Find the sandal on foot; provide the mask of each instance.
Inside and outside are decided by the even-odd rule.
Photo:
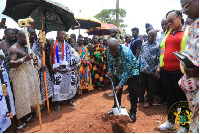
[[[37,120],[37,116],[33,115],[30,115],[26,120],[25,122],[28,123],[28,122],[32,122],[36,120]]]
[[[60,111],[61,109],[61,107],[59,105],[54,107],[55,111]]]
[[[72,101],[71,102],[70,100],[69,105],[75,107],[73,106],[78,106]]]
[[[23,132],[30,130],[29,129],[24,122],[23,124],[17,127],[17,130]]]
[[[35,121],[36,119],[37,121],[37,116],[33,116],[30,121],[31,122]]]
[[[25,122],[30,122],[33,116],[31,114],[26,120]]]

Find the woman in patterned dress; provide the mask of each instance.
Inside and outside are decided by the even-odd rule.
[[[75,48],[76,50],[79,54],[81,59],[81,63],[78,69],[79,71],[79,84],[80,94],[82,94],[82,90],[85,89],[89,90],[87,91],[93,90],[92,80],[91,75],[91,70],[92,66],[90,58],[90,54],[87,48],[83,44],[84,40],[83,37],[79,37],[78,40],[78,44]]]
[[[92,48],[91,53],[92,69],[92,77],[93,85],[100,88],[100,87],[105,85],[107,83],[106,72],[107,74],[106,69],[106,55],[105,53],[106,49],[103,45],[98,42],[98,36],[94,35],[93,38],[94,47]]]

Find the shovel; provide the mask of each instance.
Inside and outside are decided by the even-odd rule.
[[[110,80],[112,85],[114,96],[114,97],[117,107],[113,107],[112,110],[115,116],[116,115],[124,115],[129,116],[129,115],[126,109],[124,108],[126,107],[120,107],[119,104],[116,93],[114,89],[115,89],[112,78],[111,78],[108,76],[107,76]]]

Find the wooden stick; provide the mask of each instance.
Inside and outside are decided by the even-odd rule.
[[[39,119],[40,127],[40,129],[42,129],[42,125],[41,114],[40,110],[39,97],[38,93],[39,93],[37,89],[36,88],[36,92],[37,106]],[[28,48],[28,52],[30,55],[31,51],[29,39],[27,28],[28,27],[24,27],[26,39],[27,44]],[[34,79],[35,77],[34,68],[33,64],[33,60],[31,60],[32,71],[33,73]]]
[[[28,53],[31,53],[31,51],[29,39],[27,28],[27,27],[32,26],[29,24],[35,21],[30,17],[29,18],[23,19],[19,19],[18,22],[19,26],[24,28],[25,32],[26,40],[28,48]],[[36,92],[37,106],[39,119],[40,129],[42,129],[42,122],[40,109],[39,98],[38,92],[39,94],[38,90],[40,89],[36,89],[35,88]],[[34,72],[33,60],[31,60],[31,66],[33,74],[34,80],[35,78],[35,72],[34,74],[35,70]]]
[[[39,41],[42,46],[42,52],[43,62],[43,66],[46,66],[45,57],[45,52],[44,47],[45,49],[46,38],[44,30],[43,32],[44,25],[44,21],[46,14],[46,3],[44,0],[43,5],[43,13],[42,24],[42,28],[39,32]],[[47,105],[48,113],[50,116],[49,98],[48,100],[49,96],[48,98],[47,84],[46,75],[46,70],[43,71],[44,79],[45,90]]]
[[[46,39],[45,32],[42,32],[40,29],[39,34],[39,42],[41,43],[42,47],[42,52],[43,62],[43,66],[46,66],[45,61],[45,52],[44,48],[45,48]],[[46,99],[47,103],[48,113],[50,115],[49,101],[48,96],[47,85],[46,74],[46,70],[43,71],[44,77],[44,83],[45,87]]]

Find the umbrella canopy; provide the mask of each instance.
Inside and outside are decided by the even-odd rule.
[[[110,35],[110,29],[113,28],[117,28],[118,29],[120,34],[122,33],[120,28],[119,28],[116,26],[112,24],[103,23],[101,26],[101,27],[92,28],[85,32],[89,34],[87,35],[96,35],[100,36],[105,35]]]
[[[2,14],[4,14],[10,17],[16,21],[17,23],[18,19],[21,19],[27,18],[30,16],[35,21],[34,26],[36,29],[41,30],[42,28],[42,23],[44,26],[44,28],[46,32],[62,30],[68,31],[71,27],[79,25],[77,21],[75,20],[74,15],[67,7],[59,3],[50,1],[51,0],[7,0],[6,5],[6,7]],[[44,20],[43,22],[43,18],[45,18]]]
[[[76,17],[75,18],[79,23],[80,24],[80,29],[89,29],[95,27],[101,27],[101,25],[102,23],[97,19],[93,17],[89,18],[84,18],[80,17],[82,18]],[[75,28],[79,28],[79,27],[75,27]]]

